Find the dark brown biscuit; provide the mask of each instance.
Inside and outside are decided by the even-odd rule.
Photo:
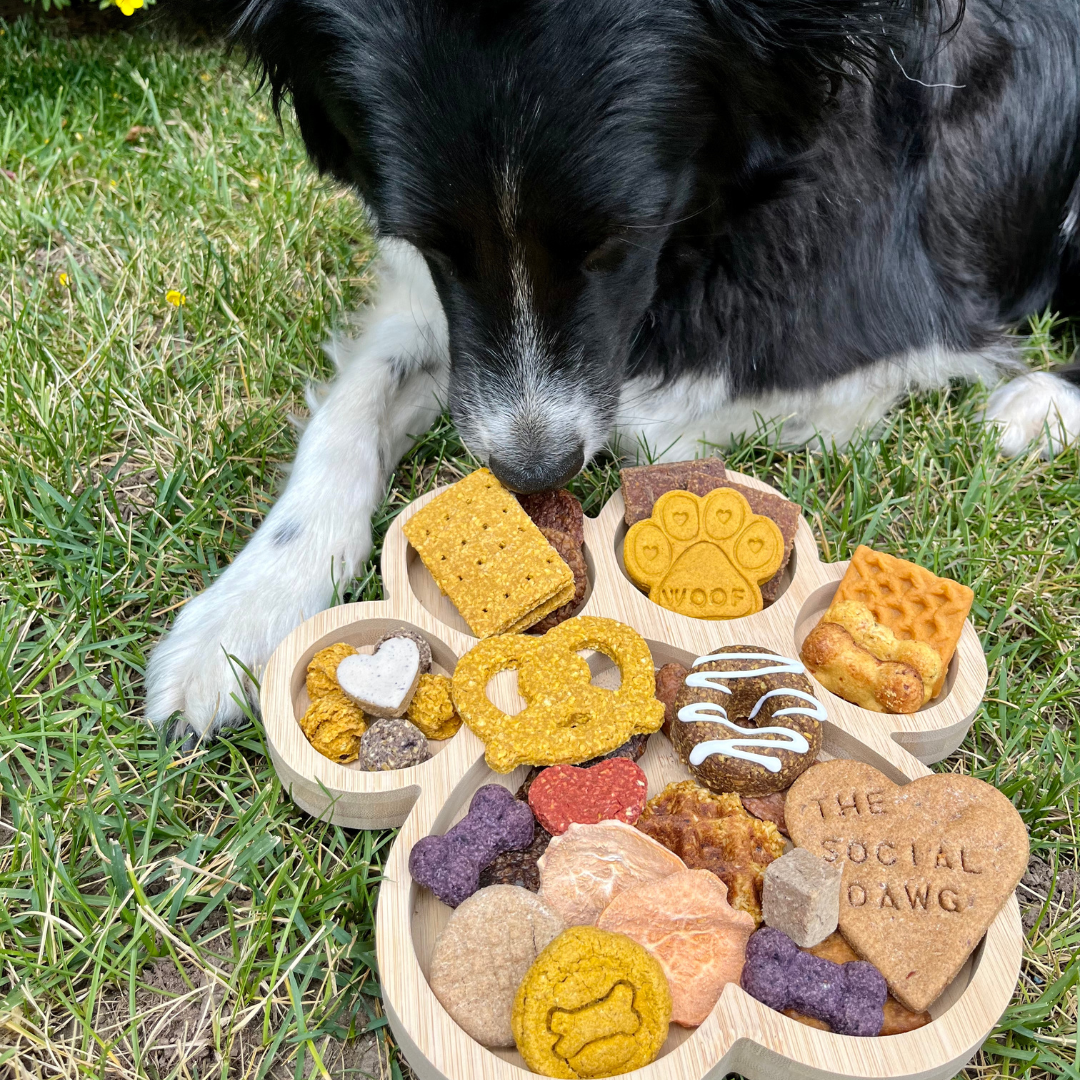
[[[687,491],[702,497],[719,487],[726,486],[726,471],[722,462],[717,456],[690,461],[625,468],[619,471],[625,504],[625,520],[628,527],[651,516],[654,504],[665,493],[675,490]]]
[[[665,716],[661,731],[670,738],[670,727],[675,718],[675,699],[682,686],[688,671],[685,666],[677,662],[673,662],[664,665],[656,671],[656,698],[663,703],[665,708]]]
[[[784,812],[786,792],[775,792],[764,796],[740,796],[743,807],[753,816],[761,820],[772,821],[783,835],[788,836]]]
[[[584,543],[583,523],[583,511],[580,503],[568,490],[559,490],[517,495],[517,499],[526,513],[543,532],[550,529],[568,534],[579,547]]]
[[[551,612],[525,631],[531,634],[542,634],[575,615],[584,599],[588,583],[586,565],[580,543],[576,543],[572,535],[566,532],[540,526],[541,532],[570,568],[574,576],[574,594],[568,602]]]

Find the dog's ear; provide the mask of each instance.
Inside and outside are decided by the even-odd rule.
[[[845,82],[868,76],[880,62],[896,65],[915,43],[948,34],[963,17],[965,0],[702,0],[711,28],[711,75],[717,102],[758,158],[783,160],[806,145],[820,116]]]
[[[363,185],[363,167],[331,116],[337,109],[332,86],[322,77],[322,60],[333,54],[336,29],[329,10],[297,0],[163,0],[156,7],[162,18],[189,33],[195,30],[243,51],[249,61],[260,67],[264,83],[269,84],[274,112],[280,116],[282,102],[291,102],[308,152],[320,172],[328,173],[345,182]]]

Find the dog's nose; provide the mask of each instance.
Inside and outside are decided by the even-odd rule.
[[[579,472],[584,463],[584,443],[579,444],[560,454],[554,454],[535,460],[522,462],[492,454],[489,460],[489,467],[496,477],[507,487],[520,494],[528,494],[562,487]]]

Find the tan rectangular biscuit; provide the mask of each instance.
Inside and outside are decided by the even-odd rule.
[[[448,596],[478,638],[518,631],[531,625],[573,596],[573,573],[514,498],[487,469],[480,469],[447,489],[406,521],[402,529],[443,593]]]

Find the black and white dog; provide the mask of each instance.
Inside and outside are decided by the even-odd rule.
[[[755,426],[756,417],[784,419],[786,439],[847,439],[906,393],[960,378],[994,380],[1017,366],[1001,330],[1050,304],[1069,314],[1080,308],[1080,6],[1076,0],[969,0],[966,15],[948,0],[779,0],[200,0],[265,67],[276,103],[288,96],[317,167],[360,192],[381,238],[378,292],[358,335],[329,345],[340,375],[317,393],[286,489],[252,540],[213,586],[186,606],[148,664],[146,714],[160,724],[180,713],[196,736],[240,716],[232,655],[256,671],[288,630],[323,607],[370,553],[370,517],[398,460],[446,401],[469,448],[512,488],[524,492],[562,485],[612,439],[678,460]],[[1041,439],[1047,454],[1080,433],[1080,370],[1018,376],[991,396],[987,418],[1000,424],[1007,453]]]

